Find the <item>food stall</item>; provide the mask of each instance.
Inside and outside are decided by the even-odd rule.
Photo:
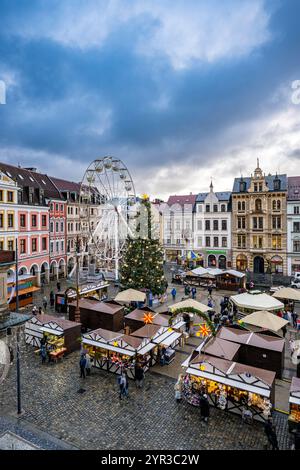
[[[233,342],[241,345],[239,352],[239,361],[248,365],[276,372],[276,378],[281,378],[283,373],[284,363],[285,342],[282,338],[265,334],[252,332],[224,326],[217,331],[217,337],[224,340]]]
[[[265,370],[252,367],[228,360],[206,355],[200,353],[195,357],[191,356],[188,364],[184,363],[184,367],[186,367],[185,375],[182,382],[182,396],[189,403],[195,406],[199,406],[201,395],[205,393],[208,397],[209,401],[211,405],[224,411],[242,415],[245,410],[250,410],[254,419],[262,422],[266,421],[271,412],[275,399],[275,373],[270,371]]]
[[[31,275],[19,275],[18,280],[18,291],[19,307],[24,307],[28,305],[33,303],[33,294],[41,289],[34,285],[36,281],[36,277]],[[7,299],[9,306],[9,310],[15,311],[16,307],[16,282],[15,278],[9,277],[7,280]]]
[[[298,425],[299,422],[300,424],[300,379],[296,377],[293,377],[290,389],[289,404],[289,411],[288,424],[289,430],[290,432],[294,430]]]
[[[96,283],[90,283],[80,286],[79,291],[79,299],[85,298],[99,300],[107,299],[107,290],[110,284],[105,281],[103,281]],[[59,313],[67,313],[67,308],[69,303],[75,301],[77,297],[76,287],[70,287],[63,292],[59,292],[55,294],[55,311]]]
[[[119,375],[124,370],[126,370],[129,378],[135,379],[135,367],[138,362],[146,372],[152,364],[151,357],[151,351],[155,348],[155,344],[151,343],[148,338],[140,338],[127,335],[102,329],[97,330],[87,333],[82,336],[82,345],[84,350],[87,350],[91,357],[93,366]]]
[[[94,330],[101,328],[113,331],[119,331],[123,329],[124,325],[124,307],[116,302],[112,301],[100,302],[100,301],[83,298],[79,300],[80,320],[84,329]],[[76,301],[69,304],[69,319],[73,321],[75,320]]]
[[[150,308],[144,307],[145,308],[136,309],[124,316],[124,322],[125,328],[127,328],[129,332],[133,332],[143,327],[145,323],[145,315],[150,313],[152,320],[153,325],[165,326],[169,326],[169,322],[170,316],[162,314],[156,312]]]
[[[175,348],[179,343],[179,342],[183,332],[177,331],[170,327],[166,327],[152,324],[148,324],[132,333],[132,336],[136,336],[142,338],[147,338],[154,344],[155,348],[151,351],[152,361],[151,360],[152,365],[153,365],[160,360],[162,348],[166,349],[165,350],[165,354],[166,364],[169,364],[174,359],[175,355]]]
[[[245,288],[246,286],[246,274],[239,271],[233,270],[227,270],[217,276],[217,288],[219,289],[236,291],[240,288]]]
[[[260,290],[258,294],[245,292],[245,293],[235,295],[230,297],[230,303],[235,305],[239,313],[243,316],[252,313],[256,311],[271,311],[276,312],[284,309],[284,304],[275,298],[265,293],[260,293]]]
[[[25,337],[26,343],[40,348],[42,338],[45,339],[47,352],[54,361],[58,358],[76,350],[80,349],[81,325],[82,324],[44,314],[40,315],[37,315],[27,322],[25,326]]]

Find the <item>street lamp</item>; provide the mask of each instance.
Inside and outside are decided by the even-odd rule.
[[[76,245],[76,299],[75,318],[74,317],[75,321],[76,322],[80,323],[81,319],[80,317],[79,298],[79,265],[80,247],[79,238],[77,234]]]
[[[19,328],[17,328],[16,335],[16,354],[17,360],[16,358],[17,376],[17,412],[19,416],[22,413],[21,406],[21,383],[20,362],[20,345]],[[16,313],[18,313],[19,309],[19,291],[18,286],[19,288],[18,281],[18,240],[16,237],[16,251],[15,249],[16,257],[16,288],[15,286],[16,294]]]

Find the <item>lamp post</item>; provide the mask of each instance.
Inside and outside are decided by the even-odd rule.
[[[76,300],[75,319],[74,317],[75,321],[76,322],[80,323],[81,319],[80,317],[79,298],[79,257],[80,251],[79,238],[77,234],[76,245]]]
[[[16,337],[16,356],[17,378],[17,413],[19,416],[22,412],[21,405],[21,383],[20,362],[20,347],[19,340],[20,342],[19,333],[19,329],[17,326]],[[16,311],[18,314],[19,308],[19,299],[18,294],[19,296],[18,273],[18,240],[16,237],[16,251],[15,249],[16,257],[15,261],[16,263]]]

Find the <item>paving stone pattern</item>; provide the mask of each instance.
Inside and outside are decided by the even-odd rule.
[[[42,365],[39,359],[29,347],[22,359],[22,391],[24,414],[19,420],[20,424],[32,425],[69,444],[82,449],[162,449],[190,450],[213,449],[263,449],[266,441],[261,424],[246,425],[242,423],[241,418],[212,408],[209,425],[200,422],[199,410],[186,403],[177,404],[174,399],[174,379],[151,372],[147,374],[144,389],[138,391],[130,380],[130,398],[119,401],[116,376],[106,372],[93,369],[92,375],[84,380],[79,378],[79,353],[73,353],[57,364]],[[16,409],[15,369],[13,365],[8,377],[0,389],[0,417]],[[276,412],[275,419],[280,449],[286,449],[290,446],[287,428],[287,416]],[[84,393],[77,393],[81,389],[85,389]]]

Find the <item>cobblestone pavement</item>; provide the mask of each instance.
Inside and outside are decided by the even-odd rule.
[[[212,408],[209,425],[200,422],[198,409],[185,403],[177,404],[174,400],[174,379],[151,372],[147,374],[144,389],[138,391],[130,381],[130,398],[120,401],[117,393],[116,376],[103,371],[93,370],[93,374],[85,380],[79,378],[78,363],[78,353],[71,354],[58,364],[42,365],[30,348],[22,357],[22,392],[24,413],[18,421],[25,424],[29,423],[63,441],[82,449],[162,449],[190,450],[213,449],[263,449],[266,442],[261,424],[246,425],[242,423],[240,417],[228,414]],[[0,416],[7,415],[16,409],[15,367],[12,367],[9,376],[0,389]],[[287,416],[275,412],[275,419],[280,449],[286,449],[290,446],[287,428]],[[80,389],[86,390],[79,394]]]

